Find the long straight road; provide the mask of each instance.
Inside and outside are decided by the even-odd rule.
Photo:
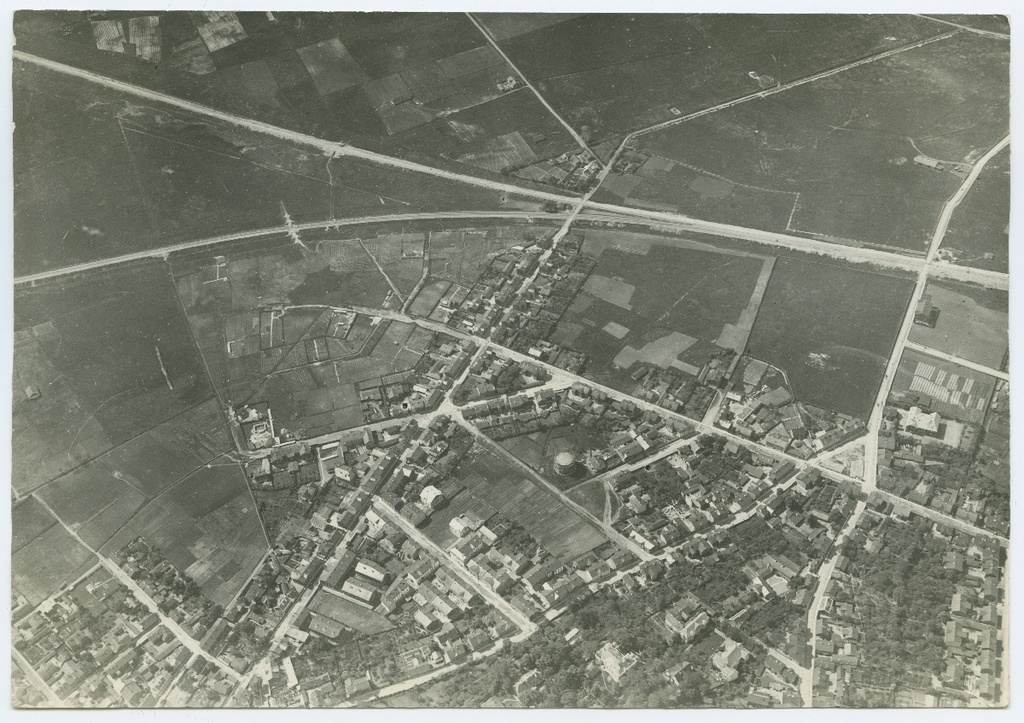
[[[609,481],[624,473],[634,471],[665,459],[690,444],[693,440],[692,436],[685,439],[677,440],[660,449],[648,456],[642,457],[634,462],[621,465],[601,473],[582,480],[565,489],[566,492],[586,484]]]
[[[192,652],[203,657],[219,668],[236,682],[240,677],[236,672],[216,657],[201,648],[198,642],[175,621],[163,613],[153,599],[119,566],[107,557],[91,547],[79,536],[77,532],[64,522],[46,502],[37,496],[36,499],[78,543],[95,555],[101,565],[107,569],[115,578],[129,589],[134,597],[158,617],[160,621],[178,640],[181,644]]]
[[[15,59],[79,78],[148,100],[166,104],[253,131],[322,150],[328,156],[349,156],[376,163],[534,199],[573,205],[581,203],[585,209],[676,225],[684,230],[746,240],[758,243],[829,255],[841,255],[849,260],[917,270],[922,263],[920,259],[891,252],[844,246],[818,240],[700,220],[678,214],[593,202],[590,198],[610,170],[611,162],[604,169],[596,184],[584,197],[555,193],[441,169],[362,149],[340,142],[330,141],[233,114],[17,50],[12,53]],[[970,280],[999,288],[1007,288],[1006,274],[946,265],[949,277]],[[804,84],[910,48],[905,46],[794,82]],[[730,107],[738,100],[699,111],[706,114]],[[947,34],[911,44],[916,47],[951,35]],[[777,93],[781,89],[774,89],[748,98]],[[682,122],[692,115],[665,122]],[[301,229],[298,225],[283,230]]]
[[[29,680],[34,687],[45,696],[50,708],[63,708],[67,705],[39,675],[23,656],[21,652],[11,645],[12,660]]]
[[[440,220],[563,220],[568,217],[568,213],[544,213],[527,211],[453,211],[449,212],[430,212],[368,216],[339,219],[332,219],[241,231],[172,244],[22,276],[14,279],[15,285],[30,284],[56,277],[151,258],[167,258],[171,254],[238,241],[256,239],[279,235],[294,231],[341,229],[348,226]]]
[[[772,88],[742,96],[715,106],[667,120],[641,129],[631,134],[632,138],[685,122],[719,111],[727,109],[754,100],[761,99],[859,67],[869,63],[875,62],[957,35],[959,29],[930,37],[871,55],[836,67],[815,73],[786,83],[781,83]]]
[[[600,165],[605,166],[598,157],[579,134],[549,103],[499,45],[497,41],[488,29],[477,19],[473,13],[465,12],[466,16],[473,23],[495,51],[501,56],[506,63],[519,77],[527,88],[535,95],[537,99],[573,138],[582,149],[587,151]]]
[[[914,502],[884,490],[876,489],[875,493],[894,505],[897,509],[902,508],[908,509],[913,513],[939,523],[945,524],[972,535],[988,537],[1006,545],[1010,542],[1006,537],[951,516],[929,507]]]
[[[359,148],[340,141],[331,141],[223,111],[198,103],[105,76],[21,51],[15,50],[12,55],[14,59],[76,77],[154,102],[161,103],[236,126],[298,144],[316,148],[329,156],[348,156],[410,171],[434,176],[516,195],[558,202],[572,202],[576,196],[538,190],[454,172]]]
[[[869,418],[868,431],[865,443],[865,488],[868,492],[876,487],[878,451],[878,438],[885,406],[904,350],[907,346],[918,304],[923,297],[936,254],[941,245],[953,213],[976,181],[987,163],[1010,143],[1010,136],[1006,135],[974,164],[969,174],[943,207],[935,228],[924,263],[918,272],[917,281],[884,374]]]
[[[807,626],[810,634],[811,646],[811,667],[807,676],[801,679],[801,693],[803,697],[805,707],[811,707],[813,696],[813,672],[816,655],[816,647],[817,637],[815,633],[816,623],[822,604],[826,589],[834,571],[845,540],[855,528],[866,510],[866,501],[862,500],[857,503],[853,512],[842,529],[833,542],[833,548],[834,552],[829,559],[820,566],[818,572],[818,580],[807,617]]]

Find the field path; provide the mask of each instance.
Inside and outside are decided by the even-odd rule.
[[[587,144],[584,140],[575,130],[547,101],[519,68],[515,65],[511,59],[501,48],[489,30],[470,12],[465,12],[466,16],[477,28],[493,48],[504,60],[507,64],[519,77],[525,85],[558,122],[563,126],[581,148],[587,151],[602,168],[606,167],[597,155]]]
[[[471,433],[482,446],[497,454],[527,476],[535,483],[545,488],[555,495],[568,507],[603,532],[606,537],[619,547],[627,550],[643,561],[650,560],[654,557],[640,546],[620,533],[611,524],[600,519],[570,498],[567,494],[502,447],[481,433],[475,426],[468,422],[459,413],[454,420]]]
[[[1009,381],[1009,374],[945,352],[908,340],[906,343],[906,348],[910,349],[951,362],[972,370],[1004,380]]]
[[[607,176],[625,141],[599,176],[596,185],[583,197],[553,193],[436,168],[337,142],[330,141],[233,114],[16,50],[13,58],[149,100],[177,107],[190,112],[302,145],[319,149],[327,155],[350,156],[381,165],[398,168],[525,197],[565,204],[578,204],[571,215],[574,219],[584,207],[601,212],[670,224],[678,229],[745,240],[848,259],[917,271],[923,263],[919,258],[898,253],[855,247],[848,247],[818,240],[700,220],[676,213],[649,211],[643,209],[594,202],[589,199]],[[807,77],[778,88],[748,96],[697,112],[703,115],[749,100],[822,78],[853,67],[949,37],[961,31],[957,30]],[[944,275],[1004,289],[1008,287],[1008,274],[947,264]],[[681,122],[697,116],[692,114],[634,132],[627,139],[665,125]],[[63,273],[53,271],[18,278],[14,283],[19,284]],[[82,270],[108,265],[108,260],[68,267],[72,270]],[[149,251],[139,256],[131,254],[118,258],[122,261],[153,256]],[[189,248],[193,244],[185,242],[180,248]],[[303,225],[297,224],[293,228],[298,231]],[[170,253],[176,247],[166,247]]]
[[[726,102],[685,115],[670,119],[638,130],[630,134],[631,138],[682,123],[757,99],[763,99],[787,90],[827,78],[834,75],[914,49],[949,38],[962,31],[957,29],[873,54],[851,62],[777,85],[769,89],[742,96]]]
[[[864,490],[870,492],[877,487],[878,438],[884,411],[903,353],[908,345],[910,332],[913,326],[917,305],[923,297],[932,269],[948,267],[948,264],[935,264],[935,257],[943,240],[953,213],[979,177],[986,164],[1010,143],[1010,136],[1006,135],[977,161],[961,185],[948,200],[940,213],[925,260],[918,273],[915,289],[908,306],[869,418],[867,437],[865,441],[864,476]]]
[[[239,680],[239,675],[232,669],[215,656],[202,649],[198,642],[190,635],[176,622],[161,611],[156,603],[129,575],[110,559],[91,547],[69,526],[53,511],[45,501],[37,498],[41,505],[86,549],[93,553],[104,567],[120,582],[127,587],[134,597],[156,615],[164,626],[169,629],[182,645],[195,654],[203,657],[209,662],[218,667],[233,680]]]

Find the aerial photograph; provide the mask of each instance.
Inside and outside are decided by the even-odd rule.
[[[11,413],[11,702],[16,709],[634,708],[1005,708],[1009,703],[1010,391],[1009,386],[1010,20],[1002,15],[704,14],[21,10],[13,15],[13,397]]]

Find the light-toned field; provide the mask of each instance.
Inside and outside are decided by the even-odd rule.
[[[926,293],[931,295],[932,304],[940,311],[935,328],[930,328],[916,324],[911,328],[910,339],[925,346],[998,370],[1002,368],[1008,346],[1008,315],[1006,311],[981,305],[976,299],[959,292],[955,287],[933,284],[929,285]]]
[[[313,597],[309,604],[308,609],[331,619],[349,628],[365,634],[375,634],[390,630],[395,627],[385,616],[356,604],[324,589],[320,589]]]
[[[595,297],[626,309],[632,309],[631,302],[636,287],[619,278],[612,278],[593,274],[587,278],[584,287],[584,291]]]
[[[695,344],[698,340],[693,337],[677,332],[673,332],[645,345],[641,349],[636,349],[628,345],[624,347],[614,359],[614,364],[622,368],[629,368],[634,362],[639,361],[656,365],[662,368],[668,368],[676,362],[678,356]]]

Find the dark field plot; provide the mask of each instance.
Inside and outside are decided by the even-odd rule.
[[[764,269],[764,258],[746,254],[720,252],[712,247],[680,241],[675,245],[658,244],[658,237],[620,232],[588,231],[584,253],[598,257],[598,263],[559,324],[551,340],[591,356],[591,369],[597,376],[621,374],[637,361],[684,369],[701,366],[697,359],[688,361],[687,352],[698,354],[721,339],[726,347],[726,327],[741,321]]]
[[[684,169],[646,178],[630,197],[636,204],[655,199],[686,213],[730,211],[733,224],[925,251],[943,202],[956,190],[967,167],[1008,132],[1008,43],[964,33],[781,93],[641,136],[637,143],[645,151],[683,165]],[[914,160],[919,156],[946,164],[941,171]],[[739,202],[752,194],[760,201],[749,204]],[[688,181],[678,173],[704,174]]]
[[[146,501],[228,450],[231,444],[226,424],[219,413],[215,399],[168,421],[56,480],[38,493],[64,522],[77,528],[88,544],[98,547],[119,530]]]
[[[957,263],[1004,272],[1008,272],[1009,264],[1010,169],[1010,148],[1006,147],[988,162],[965,197],[954,211],[942,242],[942,249],[956,253]]]
[[[29,543],[51,526],[58,522],[36,498],[30,496],[12,507],[12,551],[15,552]]]
[[[19,62],[15,72],[17,137],[16,190],[16,273],[21,274],[147,249],[163,244],[258,229],[341,218],[456,209],[499,210],[507,203],[496,191],[345,157],[326,160],[322,152],[206,119],[156,103],[140,104],[136,98]],[[473,125],[469,134],[486,135],[487,131]],[[523,206],[521,198],[508,201],[514,209]]]
[[[179,260],[174,271],[179,294],[215,384],[226,398],[237,403],[248,397],[270,373],[319,360],[329,345],[331,358],[342,358],[358,353],[369,334],[368,324],[356,323],[351,331],[334,332],[328,341],[330,314],[323,309],[280,311],[270,311],[269,306],[290,304],[381,307],[392,292],[389,286],[357,239],[310,241],[312,252],[280,238],[256,251],[229,253],[218,263],[213,254],[197,254]],[[319,354],[311,360],[306,349],[307,338]],[[322,316],[324,323],[312,329],[313,322]],[[284,330],[295,333],[287,339],[281,334]]]
[[[15,299],[15,384],[19,400],[14,409],[14,484],[18,490],[29,490],[182,412],[209,398],[213,393],[166,270],[156,263],[19,289]],[[30,387],[39,391],[38,399],[28,399],[25,390]]]
[[[11,562],[12,587],[22,593],[32,605],[36,605],[68,583],[87,571],[88,567],[97,562],[96,555],[81,545],[61,524],[53,524],[27,544],[13,551]],[[13,521],[16,526],[20,522],[19,517],[16,512]]]
[[[325,139],[343,141],[465,171],[473,167],[459,163],[458,158],[498,134],[521,130],[539,155],[551,155],[574,146],[572,140],[529,92],[511,92],[518,97],[507,106],[497,85],[514,74],[463,13],[275,13],[272,20],[263,13],[236,13],[241,33],[215,48],[201,38],[195,22],[202,13],[152,13],[157,25],[159,57],[145,60],[128,47],[124,53],[98,49],[88,15],[82,12],[42,11],[18,13],[16,35],[20,50],[229,112]],[[394,136],[434,123],[436,128],[402,141]],[[481,174],[498,177],[495,167],[477,166]]]
[[[247,488],[246,478],[237,463],[224,460],[201,468],[144,506],[119,533],[106,543],[104,550],[118,549],[132,539],[141,536],[158,548],[176,568],[197,582],[212,601],[225,606],[243,585],[267,549],[267,543],[255,504]]]
[[[309,437],[360,425],[364,421],[359,402],[358,383],[409,370],[416,365],[431,334],[411,324],[385,322],[376,326],[366,346],[356,354],[319,364],[300,364],[269,376],[248,401],[268,401],[276,421],[301,437]]]
[[[477,19],[482,22],[496,40],[501,41],[538,30],[580,17],[580,14],[562,13],[477,13]]]
[[[216,133],[194,125],[184,125],[176,131],[166,128],[158,136],[128,120],[124,125],[126,141],[138,181],[162,235],[168,241],[213,236],[228,232],[285,225],[285,212],[296,223],[329,219],[331,189],[321,164],[316,175],[306,175],[303,168],[292,172],[289,155],[295,155],[298,162],[308,157],[303,149],[286,150],[277,167],[267,165],[246,147],[234,145]]]
[[[579,17],[510,38],[500,43],[512,60],[566,119],[587,137],[600,138],[675,117],[670,107],[683,114],[769,87],[943,31],[941,24],[905,16],[812,15],[808,16],[668,15],[636,15],[596,14]]]
[[[794,394],[799,401],[862,418],[869,412],[914,286],[909,280],[814,261],[783,257],[777,261],[749,341],[748,354],[785,370]]]
[[[460,464],[456,470],[458,481],[505,518],[516,521],[550,553],[564,561],[569,561],[608,541],[604,535],[559,501],[549,490],[534,483],[493,453],[477,445]]]
[[[431,281],[424,285],[409,308],[409,313],[415,316],[428,316],[444,295],[447,290],[451,285],[451,282],[442,280]]]
[[[930,282],[925,293],[930,296],[933,307],[939,310],[935,326],[931,328],[916,324],[911,328],[910,339],[925,346],[999,370],[1004,367],[1008,348],[1008,294],[1004,292],[948,282]]]
[[[132,172],[132,161],[116,117],[109,110],[114,95],[95,86],[77,94],[70,83],[37,68],[16,62],[14,66],[14,157],[15,275],[23,274],[145,247],[146,241],[154,242],[158,235],[144,197]]]
[[[575,141],[533,94],[524,89],[446,116],[441,119],[394,136],[394,144],[416,154],[441,156],[496,172],[514,170],[577,148]],[[495,139],[506,134],[516,134],[530,154],[524,156],[510,157],[504,163],[492,158],[488,154],[497,146]]]

